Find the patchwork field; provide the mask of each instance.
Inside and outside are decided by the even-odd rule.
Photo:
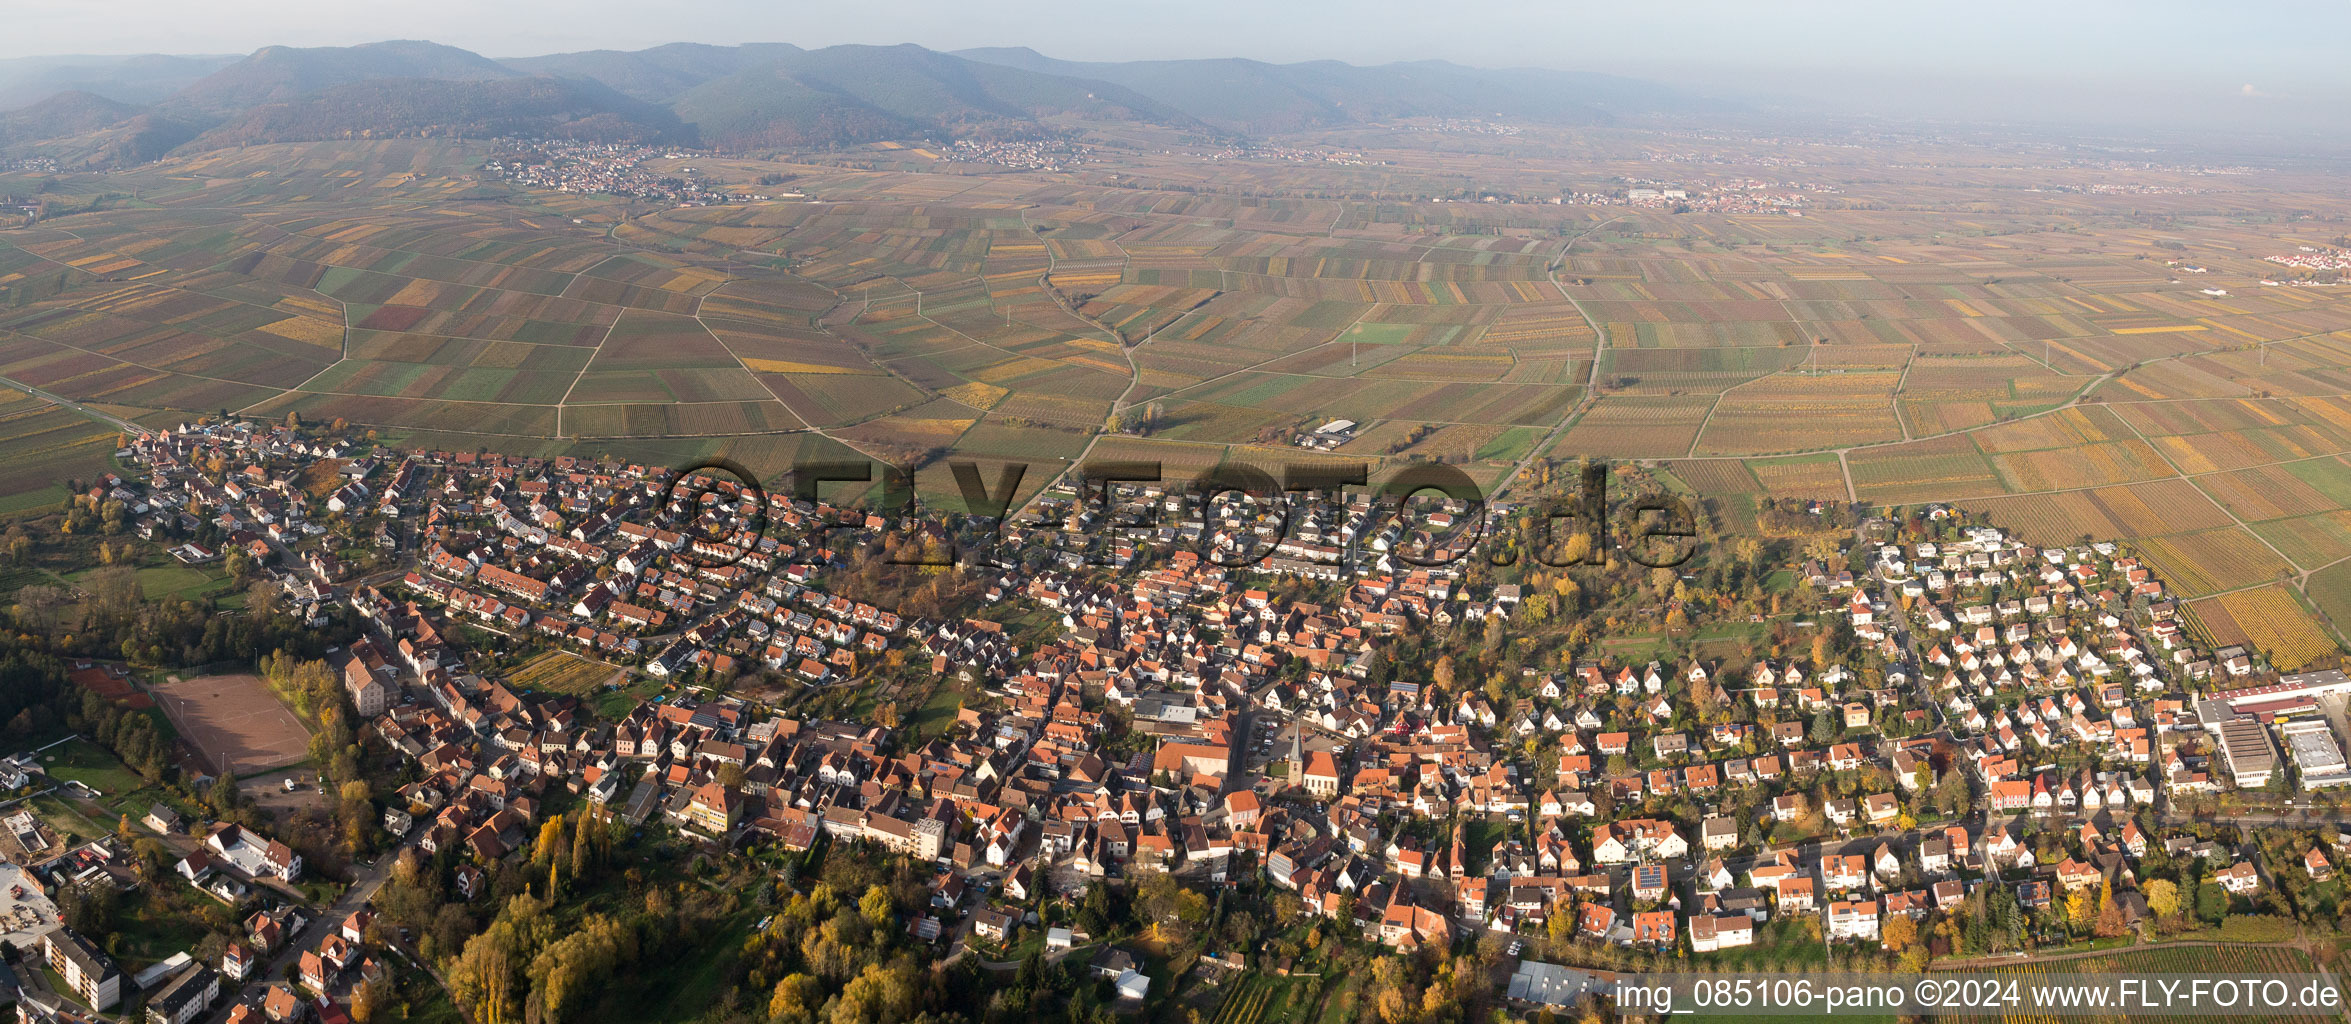
[[[724,161],[730,171],[776,171],[806,200],[674,207],[507,186],[478,174],[490,145],[424,139],[249,147],[97,177],[0,174],[9,192],[136,195],[0,232],[0,376],[146,423],[209,415],[345,420],[399,437],[520,451],[742,452],[766,467],[817,454],[915,464],[925,499],[952,495],[947,461],[1035,462],[1024,496],[1082,457],[1161,461],[1175,477],[1229,458],[1307,458],[1296,442],[1332,420],[1354,420],[1353,437],[1328,455],[1389,470],[1430,459],[1497,483],[1537,460],[1660,460],[1692,491],[1748,504],[1757,496],[1882,505],[1958,502],[2038,540],[2133,539],[2188,598],[2283,582],[2330,618],[2351,531],[2351,289],[2291,286],[2267,255],[2333,244],[2296,215],[2331,208],[2334,181],[2295,174],[2217,175],[2138,164],[2092,167],[1916,142],[1868,175],[1837,158],[1790,163],[1777,144],[1718,138],[1705,165],[1663,160],[1681,141],[1603,127],[1570,139],[1531,132],[1501,151],[1431,149],[1426,133],[1365,129],[1346,138],[1361,165],[1201,157],[1180,137],[1089,135],[1098,163],[1081,172],[987,169],[811,152]],[[0,512],[61,501],[60,480],[108,469],[112,428],[39,399],[0,390]],[[1693,191],[1689,210],[1560,201],[1663,175]],[[2259,611],[2245,599],[2203,603],[2212,624]],[[1467,173],[1494,201],[1456,202]]]

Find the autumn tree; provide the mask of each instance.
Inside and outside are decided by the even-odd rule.
[[[1886,948],[1900,954],[1918,941],[1918,932],[1916,923],[1906,915],[1897,914],[1892,916],[1885,924],[1882,930],[1882,941]]]
[[[869,887],[859,902],[859,913],[873,926],[878,929],[887,927],[893,919],[893,907],[889,892],[879,884]]]
[[[551,943],[532,960],[527,972],[542,1024],[560,1024],[588,1016],[600,1003],[599,996],[618,969],[637,959],[638,941],[634,930],[603,915],[589,915],[565,936]]]
[[[768,1017],[779,1024],[812,1024],[825,999],[824,988],[818,979],[808,974],[795,972],[787,975],[776,983],[768,1004]]]

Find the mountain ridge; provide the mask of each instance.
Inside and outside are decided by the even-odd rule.
[[[635,51],[601,50],[499,59],[425,40],[389,40],[346,47],[264,47],[240,58],[42,58],[0,63],[0,85],[91,79],[100,89],[66,90],[6,112],[0,156],[64,150],[125,162],[239,144],[394,134],[495,135],[540,134],[706,146],[734,150],[823,147],[1036,130],[1059,121],[1140,122],[1211,135],[1276,133],[1420,117],[1508,117],[1568,124],[1603,124],[1620,117],[1703,108],[1708,103],[1656,83],[1605,75],[1537,69],[1478,69],[1436,60],[1360,66],[1334,60],[1276,64],[1239,58],[1118,62],[1066,61],[1023,47],[939,51],[916,46],[671,43]],[[112,143],[77,147],[76,136],[115,132]],[[185,83],[145,103],[105,94],[148,95],[184,78]]]

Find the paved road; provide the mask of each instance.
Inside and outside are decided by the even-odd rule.
[[[1897,584],[1885,576],[1882,564],[1873,564],[1870,577],[1879,584],[1881,598],[1892,620],[1892,634],[1905,651],[1905,664],[1899,667],[1909,675],[1919,697],[1934,718],[1935,726],[1929,733],[1948,733],[1949,724],[1925,676],[1924,665],[1915,633],[1900,600]]]
[[[342,921],[370,900],[386,881],[399,853],[407,847],[405,843],[384,854],[362,872],[352,886],[323,912],[313,919],[259,970],[249,976],[233,997],[220,1003],[213,1012],[200,1019],[205,1024],[215,1024],[224,1020],[238,1002],[258,1002],[270,983],[283,980],[286,966],[297,961],[302,952],[319,948],[329,936],[339,931]]]
[[[111,424],[133,435],[143,435],[151,433],[150,429],[132,422],[88,407],[72,400],[6,377],[0,377],[0,384],[31,396],[60,406],[90,418]]]

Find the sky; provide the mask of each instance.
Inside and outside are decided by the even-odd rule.
[[[19,1],[0,37],[0,57],[128,53],[244,53],[265,45],[345,45],[394,38],[423,38],[502,58],[596,48],[634,49],[665,42],[914,43],[941,50],[978,46],[1026,46],[1065,60],[1111,60],[1239,56],[1279,62],[1333,58],[1359,64],[1434,58],[1485,67],[1525,66],[1609,72],[1794,105],[1878,114],[2046,119],[2068,111],[2156,125],[2170,118],[2287,126],[2306,116],[2332,120],[2351,108],[2351,0],[2320,0],[2262,9],[2168,0],[1872,0],[1688,0],[1666,5],[1547,0],[1487,0],[1439,5],[1371,0],[1188,0],[1180,4],[1126,4],[1056,0],[878,0],[817,4],[796,0],[403,0],[204,0],[122,0],[32,4]]]

